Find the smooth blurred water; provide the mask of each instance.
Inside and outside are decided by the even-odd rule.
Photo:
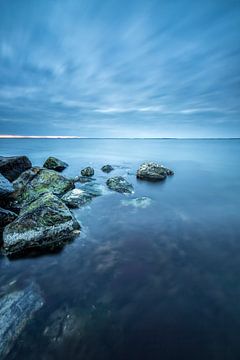
[[[90,205],[74,211],[83,227],[81,235],[59,253],[11,261],[1,257],[0,282],[2,294],[8,283],[15,281],[13,288],[21,287],[28,279],[34,279],[40,286],[46,300],[46,304],[27,328],[9,358],[14,359],[82,359],[86,360],[151,359],[240,360],[240,214],[240,169],[239,164],[240,140],[130,140],[98,139],[66,140],[19,139],[15,140],[0,140],[0,154],[6,156],[22,154],[29,156],[34,165],[41,165],[50,154],[70,163],[64,174],[68,176],[77,176],[85,165],[93,165],[97,182],[103,185],[108,177],[119,174],[127,177],[134,187],[135,194],[127,196],[106,190],[105,195],[94,199]],[[58,342],[52,343],[44,332],[51,322],[51,316],[60,308],[76,314],[77,330]],[[176,174],[161,183],[152,183],[136,180],[135,173],[139,164],[146,160],[157,161],[174,170]],[[152,199],[151,205],[143,209],[124,205],[122,201],[146,195]],[[117,168],[109,175],[102,173],[99,168],[108,162]]]

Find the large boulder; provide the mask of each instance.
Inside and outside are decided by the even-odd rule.
[[[5,227],[3,234],[3,249],[5,254],[10,255],[23,252],[27,250],[41,248],[39,249],[61,247],[66,241],[71,239],[79,233],[80,226],[74,216],[63,202],[56,196],[51,193],[46,193],[39,197],[38,199],[23,207],[18,218],[14,221]]]
[[[27,170],[32,167],[31,161],[25,156],[4,157],[0,156],[0,173],[7,178],[11,182],[18,178],[21,173]]]
[[[73,189],[63,195],[62,200],[69,208],[77,208],[87,204],[92,200],[92,196],[85,191],[80,189]]]
[[[5,206],[9,201],[14,191],[13,186],[5,177],[0,174],[0,206]]]
[[[143,163],[139,168],[136,175],[138,179],[153,181],[159,181],[163,180],[169,175],[173,175],[174,173],[173,171],[157,163],[151,162],[147,163]]]
[[[94,174],[94,169],[91,167],[87,167],[81,170],[81,175],[84,176],[93,176]]]
[[[54,157],[49,157],[45,162],[43,166],[44,167],[48,169],[50,169],[61,172],[62,171],[67,167],[68,167],[68,164]]]
[[[122,193],[133,193],[134,191],[133,187],[126,179],[121,176],[117,176],[115,177],[109,178],[106,183],[108,187],[112,190]]]
[[[109,173],[115,169],[110,165],[108,164],[103,166],[102,166],[101,170],[106,173]]]
[[[18,215],[13,212],[9,210],[4,209],[0,207],[0,234],[1,232],[5,226],[12,222],[16,219],[17,216]]]
[[[27,325],[28,325],[34,316],[35,313],[43,306],[44,302],[39,288],[36,284],[32,283],[23,290],[15,291],[4,296],[0,298],[0,358],[3,359],[9,354],[19,336]]]
[[[61,197],[65,193],[75,187],[73,180],[68,179],[55,171],[42,168],[33,168],[25,173],[24,172],[18,180],[14,184],[14,188],[19,191],[18,202],[22,204],[31,202],[41,196],[46,193],[52,193],[57,196]]]

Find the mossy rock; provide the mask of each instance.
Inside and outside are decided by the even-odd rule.
[[[172,175],[175,173],[171,170],[157,163],[151,162],[147,163],[143,163],[139,168],[136,175],[138,179],[146,180],[151,181],[159,181],[164,180],[167,176]]]
[[[126,179],[121,176],[117,176],[115,177],[109,178],[106,183],[108,187],[112,190],[116,191],[120,193],[133,193],[134,191],[133,187]]]
[[[23,207],[18,218],[14,221],[5,227],[3,234],[3,244],[4,252],[8,255],[21,252],[33,248],[60,247],[68,240],[73,238],[79,232],[80,226],[74,216],[63,202],[56,196],[51,193],[47,193],[31,203]]]

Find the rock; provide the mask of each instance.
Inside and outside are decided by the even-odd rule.
[[[140,198],[136,198],[128,200],[122,200],[121,203],[124,206],[132,206],[136,208],[145,208],[149,207],[152,203],[152,199],[148,197],[138,197]]]
[[[89,183],[84,185],[80,188],[83,190],[87,193],[93,197],[99,196],[103,195],[106,191],[104,185],[96,183]]]
[[[15,342],[26,326],[32,319],[34,315],[44,304],[44,300],[41,295],[39,287],[33,283],[29,285],[29,286],[22,290],[12,292],[0,298],[0,358],[3,359],[6,357],[14,346]]]
[[[17,216],[18,215],[13,212],[12,211],[1,208],[0,209],[0,231],[7,225],[15,220]]]
[[[115,177],[109,178],[106,183],[108,187],[112,190],[122,193],[133,193],[134,191],[133,187],[126,179],[121,176],[117,176]]]
[[[19,189],[20,193],[17,199],[19,203],[24,204],[36,200],[40,196],[48,192],[52,193],[57,196],[61,197],[65,193],[75,187],[74,182],[61,175],[57,171],[41,168],[32,168],[31,171],[28,171],[27,174],[22,174],[20,179],[17,180],[17,183],[14,183],[14,187]]]
[[[14,157],[0,157],[0,173],[5,177],[11,182],[18,178],[19,175],[23,172],[27,170],[32,167],[32,165],[29,159],[25,156],[16,156]]]
[[[87,167],[81,170],[81,175],[84,176],[93,176],[94,174],[94,169],[91,167]]]
[[[48,322],[43,334],[46,338],[47,337],[52,344],[60,345],[68,338],[75,336],[80,336],[83,330],[85,323],[83,320],[74,309],[68,308],[68,306],[62,306],[62,307],[53,312],[50,317]]]
[[[86,183],[90,182],[95,181],[95,179],[90,177],[82,176],[76,176],[73,181],[75,182]]]
[[[115,169],[110,165],[108,164],[103,166],[102,166],[101,170],[104,172],[109,173]]]
[[[173,171],[167,168],[166,168],[159,164],[152,162],[148,162],[150,163],[143,163],[139,168],[136,175],[138,179],[153,181],[158,181],[163,180],[169,175],[173,175],[174,173]]]
[[[4,206],[8,203],[10,199],[12,194],[13,194],[14,189],[12,185],[5,177],[0,174],[0,206]]]
[[[92,196],[83,190],[79,189],[73,189],[63,195],[62,200],[67,206],[71,208],[75,208],[80,207],[88,203],[92,200]]]
[[[54,157],[49,157],[45,162],[43,166],[44,167],[48,169],[50,169],[61,172],[62,171],[67,167],[68,167],[68,164]]]
[[[31,169],[27,170],[24,172],[12,183],[13,185],[14,190],[19,192],[40,172],[41,168],[39,167],[32,167]]]
[[[3,234],[3,249],[5,254],[10,255],[32,249],[59,248],[68,240],[72,239],[75,235],[79,233],[80,226],[74,216],[63,202],[56,196],[51,193],[44,194],[36,200],[23,207],[18,218],[14,221],[5,227]]]

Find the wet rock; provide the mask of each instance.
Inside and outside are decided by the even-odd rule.
[[[61,197],[65,193],[75,187],[74,182],[61,175],[57,171],[40,168],[33,168],[26,174],[22,174],[20,181],[18,179],[16,183],[14,183],[15,188],[19,188],[21,190],[17,200],[21,203],[25,204],[35,200],[39,197],[46,193],[51,193],[57,196]]]
[[[55,311],[50,317],[46,327],[44,331],[43,335],[49,339],[51,343],[57,345],[61,345],[67,338],[71,338],[72,336],[76,337],[80,336],[83,330],[84,322],[74,309],[68,308],[68,306],[64,306]]]
[[[12,211],[1,208],[0,209],[0,232],[2,231],[4,227],[15,220],[17,216],[18,215],[13,212]]]
[[[13,347],[17,339],[22,332],[26,326],[31,320],[36,312],[44,305],[44,301],[41,295],[39,287],[33,283],[29,285],[29,286],[22,290],[12,292],[0,298],[0,358],[3,359],[6,357]]]
[[[5,206],[9,201],[12,195],[14,190],[12,185],[5,177],[0,174],[0,206]]]
[[[87,183],[97,180],[95,179],[90,177],[82,176],[76,176],[73,181],[76,182],[83,183]]]
[[[109,178],[106,183],[108,187],[112,190],[122,193],[133,193],[134,190],[132,185],[124,178],[121,176],[117,176],[115,177]]]
[[[14,157],[0,157],[0,173],[5,177],[11,182],[18,178],[19,175],[26,170],[27,170],[32,167],[32,165],[29,159],[25,156],[16,156]]]
[[[28,170],[24,171],[12,184],[15,191],[19,192],[40,172],[41,168],[39,167],[33,167]]]
[[[92,195],[89,194],[83,190],[79,189],[73,189],[63,195],[62,200],[68,207],[73,208],[77,208],[87,204],[92,200]]]
[[[63,171],[67,166],[68,168],[68,164],[54,157],[49,157],[45,162],[43,166],[44,167],[48,169],[51,169],[59,172]]]
[[[143,163],[139,168],[136,175],[138,179],[153,181],[159,181],[163,180],[169,175],[173,175],[174,173],[173,171],[159,164],[152,162],[148,162],[150,163]]]
[[[109,173],[115,169],[110,165],[108,164],[103,166],[102,166],[101,170],[106,173]]]
[[[87,167],[81,170],[81,175],[84,176],[93,176],[94,174],[94,169],[91,167]]]
[[[39,249],[50,248],[52,249],[61,247],[67,241],[71,239],[79,233],[80,226],[74,216],[63,202],[57,197],[51,193],[46,193],[28,205],[24,206],[21,210],[19,217],[14,221],[5,227],[3,234],[3,249],[5,254],[10,255],[33,249]]]
[[[128,200],[122,200],[121,203],[124,206],[132,206],[136,208],[145,208],[149,207],[152,203],[152,199],[148,197],[138,197],[140,198],[136,198]]]
[[[83,185],[81,189],[82,189],[87,193],[93,197],[100,196],[106,193],[106,187],[105,189],[104,185],[96,183],[90,183]]]

